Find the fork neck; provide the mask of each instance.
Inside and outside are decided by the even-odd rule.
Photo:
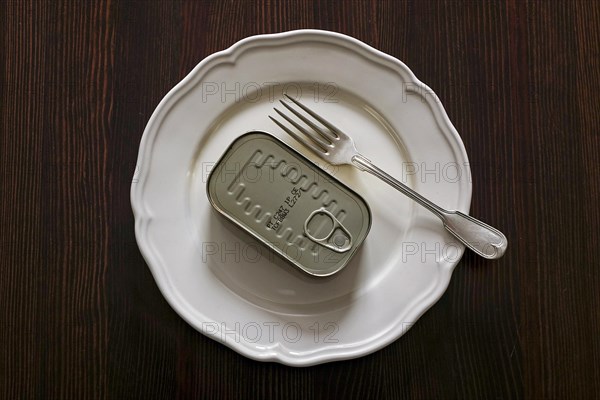
[[[352,164],[361,170],[368,172],[374,175],[390,185],[429,210],[443,220],[445,219],[445,215],[447,211],[433,203],[390,175],[373,164],[370,160],[359,154],[357,154],[352,157]]]

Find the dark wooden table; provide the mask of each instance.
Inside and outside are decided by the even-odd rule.
[[[1,170],[0,291],[0,398],[235,398],[247,394],[262,398],[556,398],[591,398],[600,396],[600,211],[600,3],[592,1],[314,1],[95,1],[3,1],[0,7],[1,44],[0,166]],[[203,58],[247,36],[301,28],[322,28],[346,33],[402,60],[437,93],[465,143],[473,169],[472,213],[501,228],[511,240],[507,255],[492,263],[468,253],[458,265],[446,294],[404,337],[380,351],[359,359],[300,369],[251,361],[195,331],[177,316],[162,297],[136,245],[129,195],[141,134],[159,100]]]

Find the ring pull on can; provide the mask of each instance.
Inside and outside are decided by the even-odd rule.
[[[325,208],[320,208],[313,211],[306,220],[304,226],[304,233],[312,241],[339,253],[346,252],[352,248],[352,235],[334,215]],[[327,232],[322,238],[317,237],[325,227]]]

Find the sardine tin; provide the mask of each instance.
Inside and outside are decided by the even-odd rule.
[[[213,168],[207,181],[207,195],[212,205],[218,212],[295,266],[313,276],[330,276],[346,266],[369,232],[371,224],[371,212],[363,198],[334,177],[325,172],[305,157],[277,138],[265,132],[256,131],[244,134],[233,142]]]

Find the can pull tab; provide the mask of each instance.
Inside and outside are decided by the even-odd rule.
[[[309,239],[318,244],[328,248],[336,252],[341,253],[348,251],[352,246],[352,235],[333,214],[324,208],[320,208],[312,212],[305,221],[304,228],[304,232]],[[328,233],[324,235],[319,234],[324,231]]]

